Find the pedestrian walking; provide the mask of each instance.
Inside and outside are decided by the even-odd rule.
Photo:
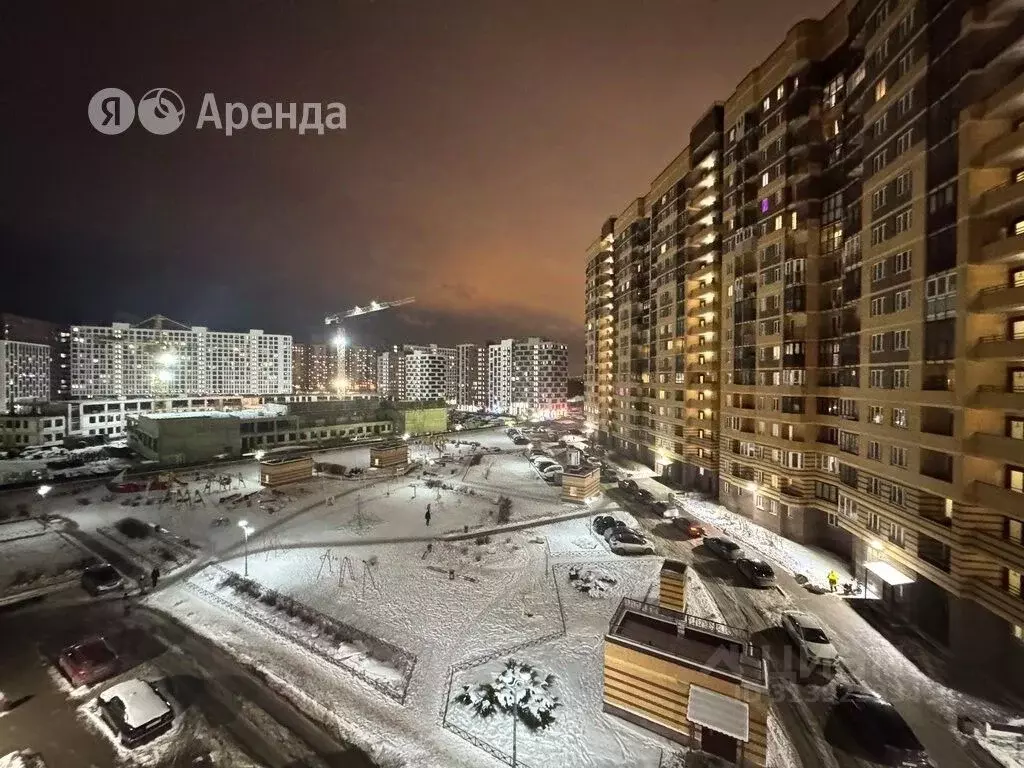
[[[837,585],[839,580],[839,576],[834,570],[830,570],[827,576],[829,587],[831,593],[835,593],[837,590]]]
[[[158,567],[154,567],[151,572],[151,584],[154,590],[156,586],[160,576],[160,572]]]
[[[430,527],[429,526],[431,517],[430,506],[428,503],[427,509],[425,513],[425,520],[426,526]]]

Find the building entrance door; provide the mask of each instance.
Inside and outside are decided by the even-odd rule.
[[[738,743],[736,739],[706,726],[701,726],[701,750],[707,753],[727,760],[731,763],[736,763],[738,754]]]

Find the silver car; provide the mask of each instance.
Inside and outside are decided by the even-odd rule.
[[[781,625],[798,649],[802,661],[814,670],[834,671],[838,666],[840,660],[839,653],[831,642],[823,626],[815,617],[803,612],[786,612],[782,614]]]
[[[645,555],[654,554],[654,549],[650,542],[640,535],[632,531],[625,529],[621,529],[616,534],[612,535],[609,541],[609,547],[615,554],[626,555],[632,554]]]

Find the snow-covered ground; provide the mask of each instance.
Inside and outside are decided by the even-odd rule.
[[[18,750],[0,757],[0,768],[46,768],[45,763],[40,755],[29,750]]]
[[[0,594],[10,594],[40,587],[49,584],[75,580],[93,555],[81,547],[71,538],[57,531],[51,531],[41,535],[0,541]]]

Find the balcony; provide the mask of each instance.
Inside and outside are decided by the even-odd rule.
[[[990,386],[982,386],[977,391],[973,403],[973,407],[1024,411],[1024,389],[1013,390],[1006,387]]]
[[[986,102],[986,112],[988,118],[1010,118],[1024,109],[1024,73],[1020,73],[1015,79],[993,95]],[[1006,5],[1016,5],[1015,1],[1010,3]],[[990,7],[990,14],[995,10]]]
[[[977,503],[995,511],[1011,516],[1019,516],[1024,503],[1024,493],[1017,492],[1007,488],[975,480],[970,487],[970,495]]]
[[[1008,262],[1024,258],[1024,235],[1008,235],[986,245],[971,255],[971,263],[986,264]]]
[[[984,433],[975,433],[966,441],[964,449],[967,454],[974,456],[991,459],[1002,462],[1012,463],[1019,462],[1024,455],[1024,440],[1017,439],[1000,435]],[[1019,504],[1024,508],[1024,498],[1020,498]]]
[[[994,286],[980,291],[972,303],[971,310],[977,313],[989,312],[1020,311],[1024,310],[1024,284],[1011,286]]]
[[[1024,130],[1016,130],[998,137],[989,142],[977,155],[974,165],[978,167],[1000,167],[1013,169],[1024,165]]]
[[[974,214],[988,216],[1001,213],[1015,213],[1024,209],[1024,183],[1015,183],[1012,179],[985,191],[980,197],[974,208]],[[1019,130],[1017,134],[1024,135],[1024,130]]]
[[[978,359],[999,360],[1024,360],[1024,338],[1013,338],[1002,335],[980,337],[973,349],[973,356]]]
[[[714,297],[718,290],[719,284],[714,282],[710,282],[702,286],[699,285],[692,289],[688,294],[688,299],[694,299]]]

